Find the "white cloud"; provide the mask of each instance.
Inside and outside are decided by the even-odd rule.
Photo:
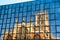
[[[34,1],[32,0],[1,0],[0,3],[0,5],[5,5],[10,4],[19,3],[23,2]]]

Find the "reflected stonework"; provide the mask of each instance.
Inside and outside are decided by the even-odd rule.
[[[14,33],[10,34],[12,38],[12,40],[16,39],[16,40],[20,39],[18,40],[25,39],[23,40],[27,39],[25,40],[31,39],[29,40],[34,39],[52,39],[50,38],[54,39],[54,35],[53,38],[49,32],[50,32],[49,26],[48,15],[48,13],[46,12],[42,12],[40,13],[36,13],[35,16],[35,24],[30,22],[31,23],[27,22],[29,23],[24,22],[24,18],[22,22],[23,23],[18,23],[18,19],[16,19],[16,23],[15,23],[13,32]],[[5,39],[3,40],[6,40],[9,35],[6,35],[9,33],[5,33],[3,38]],[[46,22],[46,20],[47,20],[47,21]]]

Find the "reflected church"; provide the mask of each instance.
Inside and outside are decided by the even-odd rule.
[[[14,25],[13,34],[12,31],[8,32],[7,30],[5,33],[3,39],[6,40],[10,40],[8,39],[13,40],[20,40],[24,39],[25,40],[29,40],[30,38],[30,40],[34,39],[38,40],[36,39],[52,39],[50,38],[54,39],[54,36],[51,36],[50,31],[50,29],[48,17],[48,13],[46,11],[44,12],[36,13],[35,16],[35,23],[29,22],[26,23],[24,20],[24,18],[22,22],[23,23],[18,23],[18,18],[16,18],[16,23]]]

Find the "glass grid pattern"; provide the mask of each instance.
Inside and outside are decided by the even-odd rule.
[[[59,10],[60,9],[60,5],[59,5],[60,1],[57,1],[57,0],[47,1],[47,0],[46,1],[40,0],[40,1],[24,2],[24,3],[17,3],[17,4],[3,5],[3,6],[0,6],[0,39],[2,39],[5,40],[4,35],[9,35],[6,37],[6,40],[9,40],[10,39],[10,40],[30,40],[30,38],[26,35],[33,34],[32,36],[35,34],[35,35],[38,35],[36,38],[35,36],[32,39],[34,39],[34,40],[40,40],[41,39],[42,40],[42,38],[39,36],[40,33],[42,33],[42,32],[40,32],[40,30],[38,30],[39,31],[39,33],[37,32],[36,34],[35,30],[37,30],[36,28],[39,27],[39,29],[41,28],[40,26],[36,26],[37,24],[34,23],[37,21],[35,20],[36,18],[35,18],[35,14],[38,14],[38,13],[43,12],[45,13],[45,11],[48,13],[48,20],[45,20],[45,16],[43,16],[44,17],[44,20],[40,20],[38,21],[38,24],[40,24],[40,22],[44,23],[44,28],[41,29],[44,29],[45,30],[45,27],[48,27],[49,26],[50,29],[49,30],[50,30],[50,32],[46,32],[44,31],[44,33],[46,33],[46,35],[50,34],[50,37],[49,40],[51,40],[51,34],[53,34],[55,38],[54,39],[56,39],[56,40],[60,38],[60,11]],[[16,28],[16,31],[17,31],[16,33],[15,39],[13,39],[13,36],[12,35],[14,35],[15,33],[14,33],[14,28]],[[31,25],[34,24],[34,32],[31,32]],[[45,26],[45,23],[44,23],[45,21],[49,21],[49,25],[48,26]],[[27,23],[31,23],[29,24],[30,26],[27,27]],[[29,32],[27,32],[27,28],[29,28]],[[20,35],[24,34],[24,37]],[[43,40],[45,40],[46,39],[46,37]],[[44,14],[44,15],[47,15],[47,14]],[[24,23],[25,23],[25,26],[24,26]],[[18,25],[15,27],[15,25]],[[44,22],[42,22],[42,21],[44,21]],[[19,21],[17,22],[17,21]],[[18,29],[18,28],[20,28]],[[6,32],[8,32],[6,33]],[[20,24],[21,24],[21,25]],[[22,25],[23,24],[23,25]],[[19,26],[20,25],[20,26]],[[19,26],[19,27],[18,26]],[[21,26],[21,27],[20,27]],[[26,26],[26,27],[25,26]],[[20,30],[19,30],[20,29]],[[19,31],[18,30],[19,30]]]

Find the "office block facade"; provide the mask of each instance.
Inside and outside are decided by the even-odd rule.
[[[59,37],[58,33],[59,35],[59,30],[57,29],[60,24],[59,25],[60,20],[59,22],[59,17],[58,16],[60,15],[58,11],[56,10],[59,9],[59,6],[56,4],[60,1],[49,1],[45,0],[47,1],[39,0],[41,1],[35,1],[20,3],[12,4],[0,6],[0,38],[4,40],[10,39],[11,40],[15,40],[13,39],[19,40],[17,39],[21,40],[24,39],[28,40],[31,39],[29,40],[35,39],[33,40],[37,39],[35,40],[39,39],[37,40],[44,39],[57,39]],[[59,14],[57,17],[57,12]]]

